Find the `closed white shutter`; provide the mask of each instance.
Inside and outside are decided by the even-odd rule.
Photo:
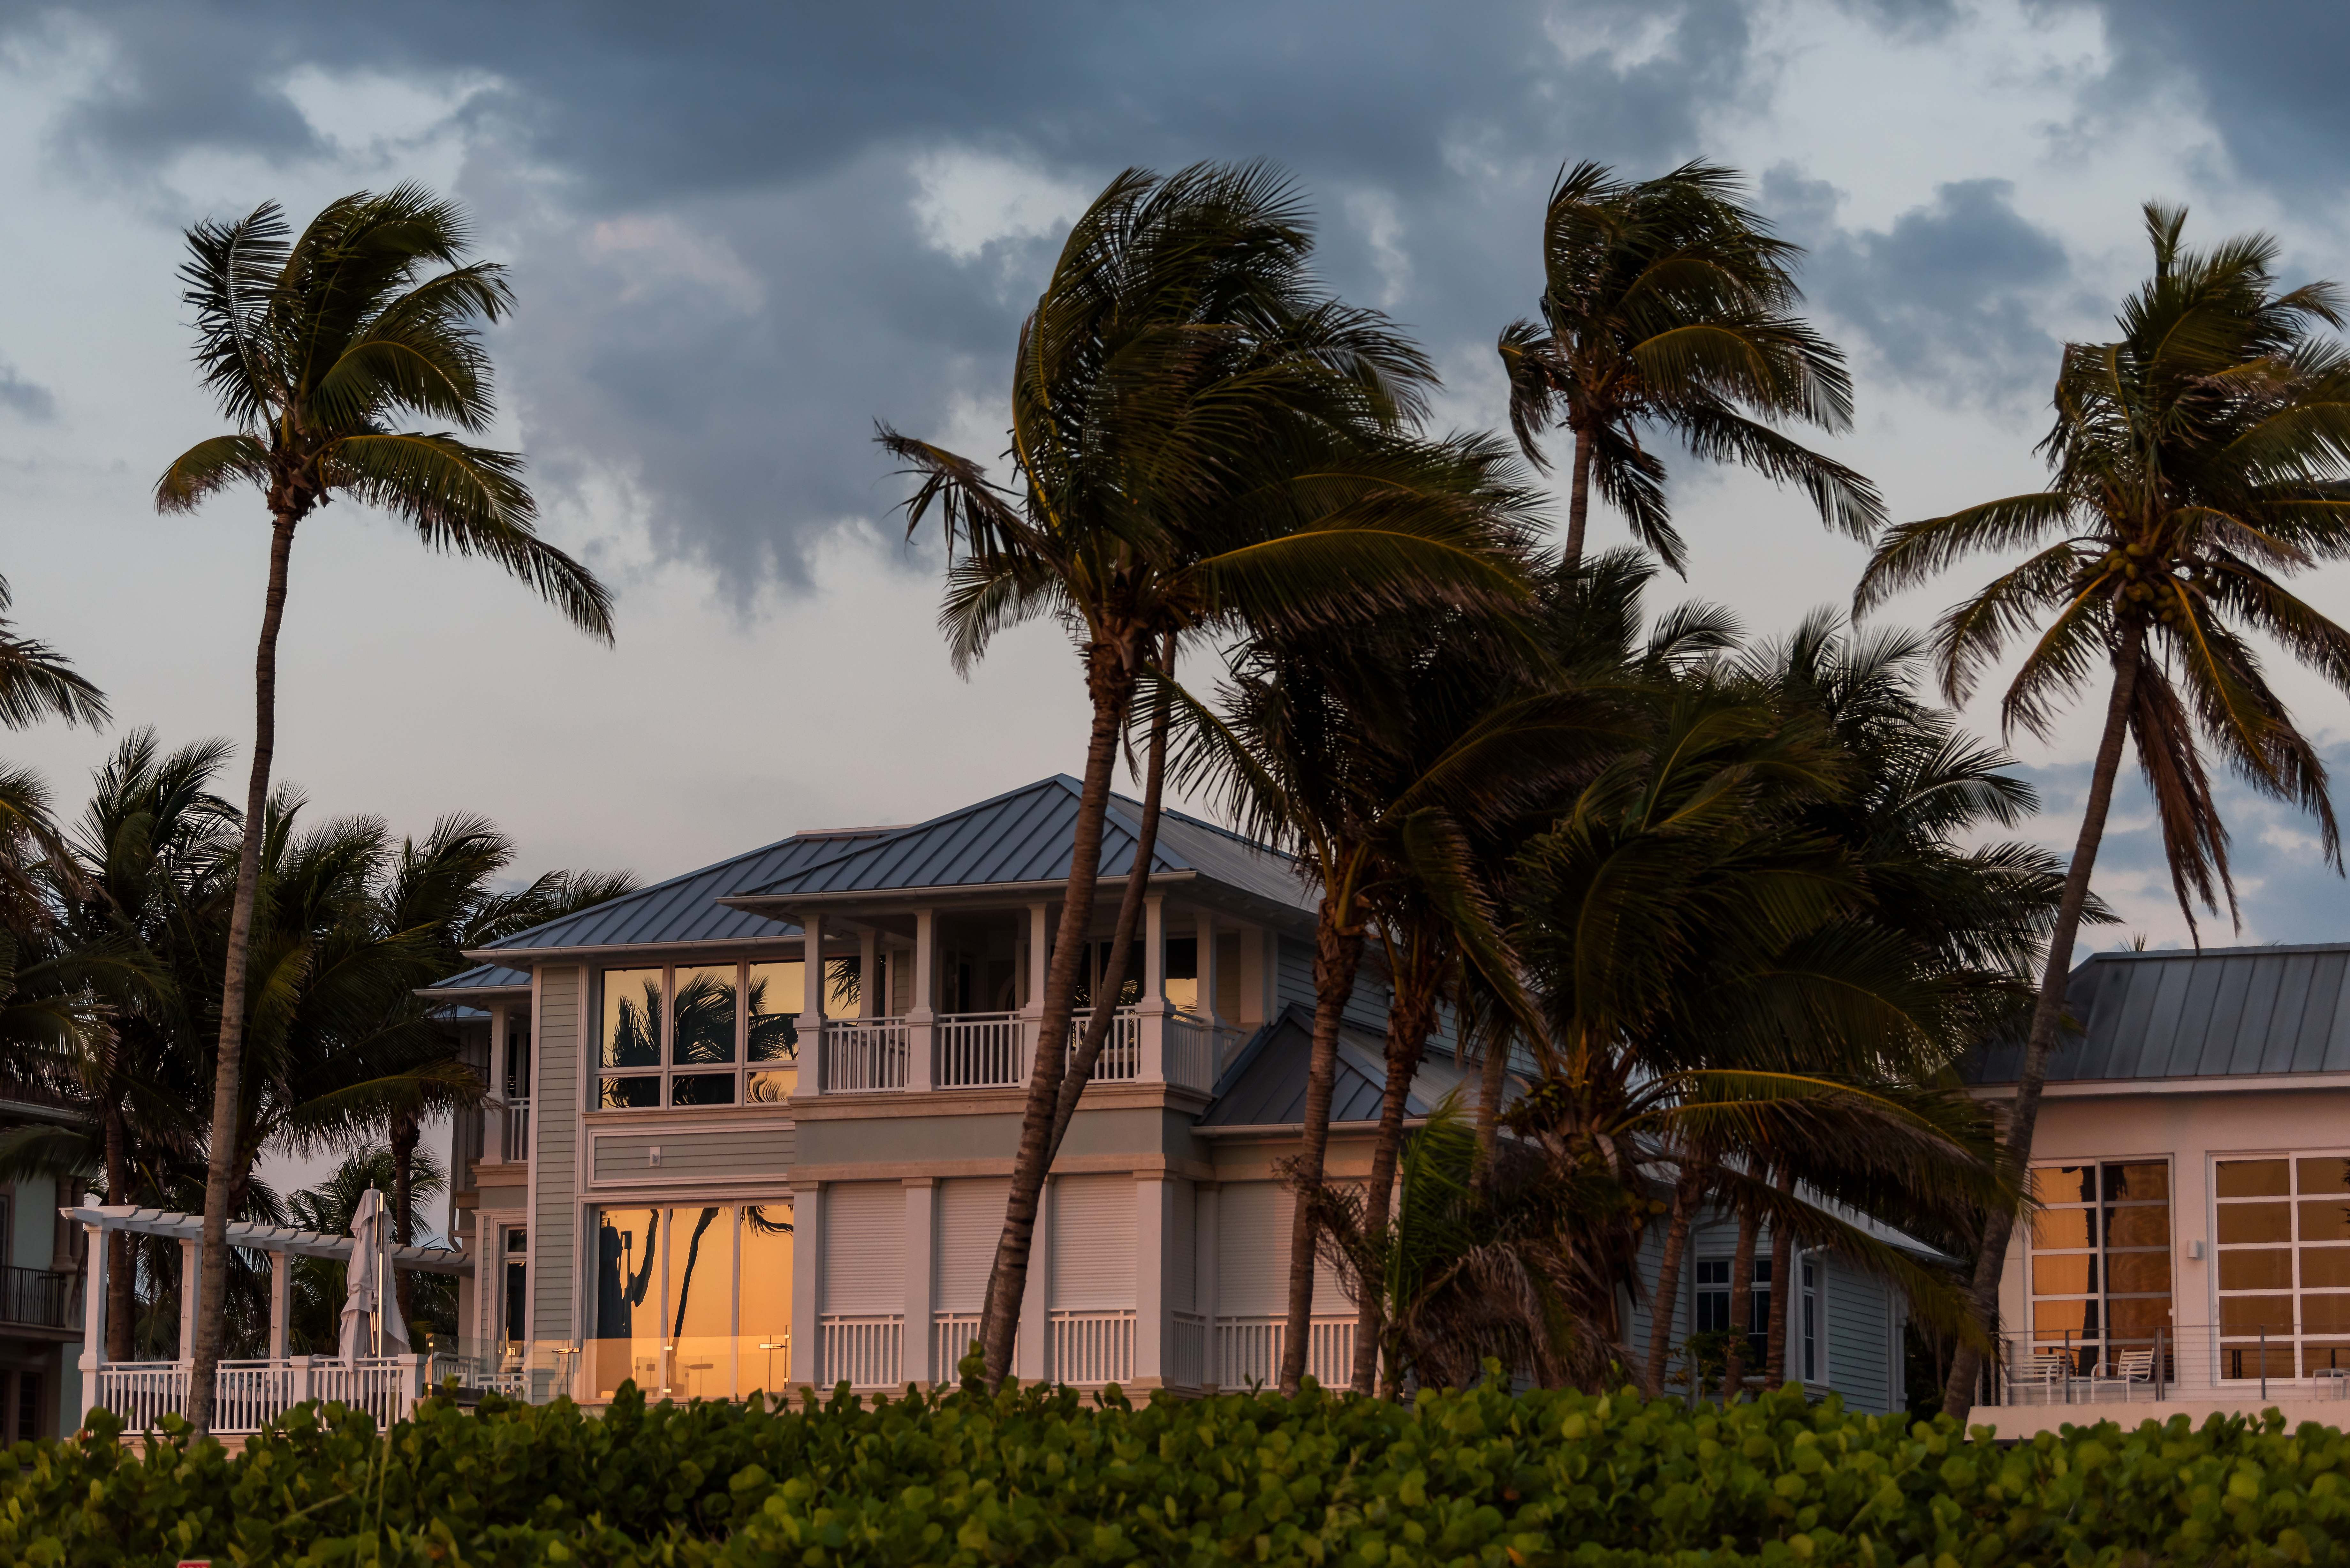
[[[1217,1230],[1219,1272],[1217,1313],[1220,1317],[1278,1315],[1286,1312],[1291,1229],[1295,1213],[1295,1198],[1276,1182],[1227,1183],[1220,1192]],[[1352,1311],[1354,1303],[1346,1294],[1335,1272],[1316,1258],[1314,1308],[1316,1316]]]
[[[903,1313],[906,1274],[903,1252],[905,1226],[905,1189],[899,1181],[828,1184],[823,1190],[822,1231],[825,1273],[821,1284],[822,1312],[870,1314]]]
[[[973,1314],[983,1310],[987,1281],[1003,1230],[1009,1189],[1008,1179],[951,1179],[941,1183],[935,1235],[934,1287],[938,1312],[944,1314]]]
[[[1053,1246],[1051,1306],[1065,1310],[1132,1309],[1136,1307],[1135,1236],[1138,1214],[1138,1185],[1130,1175],[1066,1176],[1055,1180],[1049,1206]]]
[[[1196,1291],[1195,1195],[1191,1182],[1179,1180],[1172,1183],[1171,1234],[1168,1237],[1168,1272],[1165,1304],[1170,1311],[1187,1312],[1195,1310]]]

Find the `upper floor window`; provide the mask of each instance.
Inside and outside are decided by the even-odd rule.
[[[2171,1324],[2169,1168],[2165,1160],[2036,1167],[2032,1172],[2033,1193],[2042,1206],[2033,1216],[2028,1235],[2033,1354],[2061,1355],[2069,1344],[2077,1369],[2085,1372],[2118,1350],[2150,1349]]]
[[[2307,1376],[2350,1367],[2350,1158],[2337,1153],[2216,1160],[2214,1184],[2221,1376],[2251,1378],[2262,1376],[2276,1377]]]
[[[804,998],[804,965],[793,961],[617,968],[601,971],[597,1109],[785,1102],[796,1083],[796,1022]]]

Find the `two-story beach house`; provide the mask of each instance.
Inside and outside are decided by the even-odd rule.
[[[2002,1279],[2002,1355],[1984,1389],[1994,1403],[1977,1416],[2009,1435],[2093,1415],[2070,1407],[2136,1400],[2200,1413],[2278,1407],[2338,1426],[2350,1410],[2350,943],[2322,945],[2098,953],[2074,969],[2066,1008],[2076,1025],[2054,1057],[2033,1138],[2032,1186],[2038,1207],[2016,1231]],[[1994,1101],[2012,1099],[2022,1052],[2007,1042],[1975,1064],[1978,1093]]]
[[[476,1266],[461,1285],[464,1324],[521,1391],[602,1401],[628,1378],[656,1396],[732,1396],[810,1385],[879,1389],[949,1380],[972,1336],[1001,1220],[1078,802],[1076,783],[1063,776],[907,826],[805,832],[515,937],[433,992],[498,1102],[478,1125],[461,1126],[457,1234]],[[1210,824],[1169,812],[1149,867],[1141,945],[1124,1008],[1051,1178],[1015,1359],[1024,1378],[1196,1391],[1269,1380],[1280,1363],[1291,1204],[1275,1168],[1299,1143],[1312,1006],[1312,893],[1290,861]],[[1800,1261],[1801,1306],[1788,1314],[1791,1372],[1871,1410],[1901,1405],[1901,1304],[1881,1284],[1825,1252]],[[1362,1176],[1378,1109],[1386,1002],[1372,964],[1354,997],[1334,1104],[1333,1179]],[[1674,1312],[1676,1335],[1728,1324],[1730,1234],[1708,1229]],[[1138,806],[1119,800],[1110,813],[1088,968],[1097,975],[1134,852]],[[1354,1309],[1327,1273],[1318,1283],[1310,1361],[1317,1377],[1343,1385],[1351,1358]],[[1440,1039],[1414,1088],[1414,1115],[1473,1080]]]

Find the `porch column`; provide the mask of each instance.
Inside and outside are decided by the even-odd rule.
[[[184,1239],[181,1241],[182,1270],[178,1359],[182,1364],[192,1364],[199,1313],[202,1276],[201,1266],[201,1241]]]
[[[903,1347],[900,1379],[923,1386],[953,1380],[953,1366],[933,1366],[935,1334],[932,1329],[935,1181],[931,1177],[905,1179]]]
[[[108,1233],[102,1226],[84,1226],[88,1237],[84,1339],[78,1365],[85,1375],[94,1374],[105,1358]],[[86,1405],[96,1403],[96,1386],[88,1376],[84,1377],[82,1397]]]
[[[1219,1284],[1219,1253],[1218,1220],[1220,1184],[1211,1181],[1194,1183],[1194,1265],[1195,1293],[1194,1310],[1202,1321],[1202,1359],[1201,1374],[1203,1392],[1213,1390],[1220,1386],[1221,1362],[1218,1351],[1217,1320]]]
[[[1273,1017],[1271,1000],[1273,990],[1269,971],[1267,934],[1260,928],[1243,927],[1239,947],[1239,1014],[1237,1022],[1243,1030],[1252,1031]]]
[[[795,1026],[803,1054],[793,1094],[817,1096],[824,1093],[823,1066],[824,976],[822,958],[822,913],[809,910],[801,916],[803,929],[804,1004]]]
[[[509,1069],[506,1038],[507,1004],[502,1002],[490,1003],[489,1045],[486,1063],[487,1084],[484,1086],[497,1106],[495,1141],[494,1145],[485,1116],[482,1163],[504,1162],[506,1158],[510,1111],[504,1106]]]
[[[824,1387],[820,1356],[823,1337],[820,1321],[823,1223],[822,1183],[810,1181],[793,1183],[792,1299],[788,1384]]]
[[[1053,1264],[1052,1219],[1055,1182],[1048,1175],[1040,1192],[1038,1212],[1033,1235],[1014,1364],[1014,1376],[1024,1382],[1040,1381],[1048,1375],[1049,1306]]]
[[[266,1356],[274,1362],[287,1358],[288,1326],[290,1315],[290,1254],[284,1251],[269,1252],[271,1266]]]
[[[1040,902],[1027,905],[1029,931],[1026,958],[1026,998],[1024,1012],[1028,1019],[1023,1029],[1024,1050],[1018,1075],[1024,1083],[1034,1071],[1035,1040],[1040,1028],[1050,944],[1049,905]]]
[[[859,1000],[858,1017],[865,1019],[874,1019],[886,1015],[886,998],[877,994],[879,988],[879,950],[878,931],[868,923],[861,932],[859,960]]]
[[[1219,1023],[1215,1004],[1218,979],[1214,916],[1210,910],[1201,909],[1196,914],[1196,939],[1199,955],[1195,969],[1199,994],[1194,1012],[1205,1026],[1212,1030]]]
[[[1170,1306],[1166,1293],[1168,1249],[1172,1238],[1173,1185],[1165,1170],[1136,1172],[1136,1323],[1132,1382],[1136,1387],[1163,1386],[1166,1382],[1166,1348]]]
[[[1165,937],[1164,898],[1148,894],[1144,901],[1145,921],[1142,986],[1138,1012],[1140,1058],[1137,1079],[1147,1083],[1166,1081],[1164,1044],[1167,1007],[1164,991],[1164,950]]]
[[[929,1090],[935,1085],[936,995],[935,909],[924,908],[916,910],[914,964],[911,1002],[907,1015],[910,1055],[907,1085],[910,1092]]]

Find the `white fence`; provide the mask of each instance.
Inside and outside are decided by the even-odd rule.
[[[1168,1332],[1166,1380],[1171,1386],[1196,1389],[1203,1384],[1205,1374],[1207,1334],[1206,1319],[1198,1314],[1178,1312],[1170,1314]]]
[[[827,1021],[823,1023],[821,1064],[824,1094],[899,1092],[907,1088],[910,1027],[902,1017]]]
[[[899,1315],[859,1315],[826,1314],[819,1320],[818,1386],[828,1387],[846,1380],[854,1388],[896,1388],[901,1385],[903,1320]]]
[[[1046,1375],[1055,1381],[1079,1386],[1131,1382],[1133,1376],[1136,1314],[1130,1311],[1055,1311],[1049,1314],[1049,1340],[1051,1359]]]
[[[1123,1082],[1139,1079],[1141,1060],[1141,1020],[1135,1009],[1124,1008],[1114,1012],[1089,1082]],[[1072,1017],[1069,1034],[1069,1050],[1074,1054],[1090,1021],[1090,1009],[1079,1009]]]
[[[941,1015],[935,1028],[934,1084],[941,1088],[1012,1086],[1025,1084],[1029,1073],[1025,1045],[1029,1025],[1018,1012]]]
[[[1256,1384],[1277,1385],[1286,1340],[1286,1317],[1268,1316],[1219,1318],[1214,1324],[1212,1362],[1217,1384],[1224,1389],[1243,1389]],[[1315,1315],[1310,1322],[1306,1372],[1326,1387],[1344,1388],[1350,1383],[1353,1369],[1356,1316]]]
[[[1170,1012],[1164,1020],[1162,1033],[1165,1078],[1170,1084],[1207,1092],[1212,1087],[1215,1075],[1213,1035],[1204,1022],[1184,1013]]]
[[[508,1163],[526,1162],[530,1158],[530,1101],[528,1097],[507,1098],[499,1108],[501,1128],[499,1147],[502,1160]]]
[[[312,1400],[340,1402],[369,1414],[380,1430],[407,1417],[419,1398],[426,1395],[429,1356],[408,1355],[347,1362],[320,1357],[298,1357],[284,1360],[224,1361],[219,1364],[212,1429],[225,1434],[254,1433],[295,1406]],[[142,1430],[157,1425],[165,1415],[185,1415],[191,1369],[182,1363],[115,1363],[99,1366],[90,1403],[120,1416],[129,1430]]]

